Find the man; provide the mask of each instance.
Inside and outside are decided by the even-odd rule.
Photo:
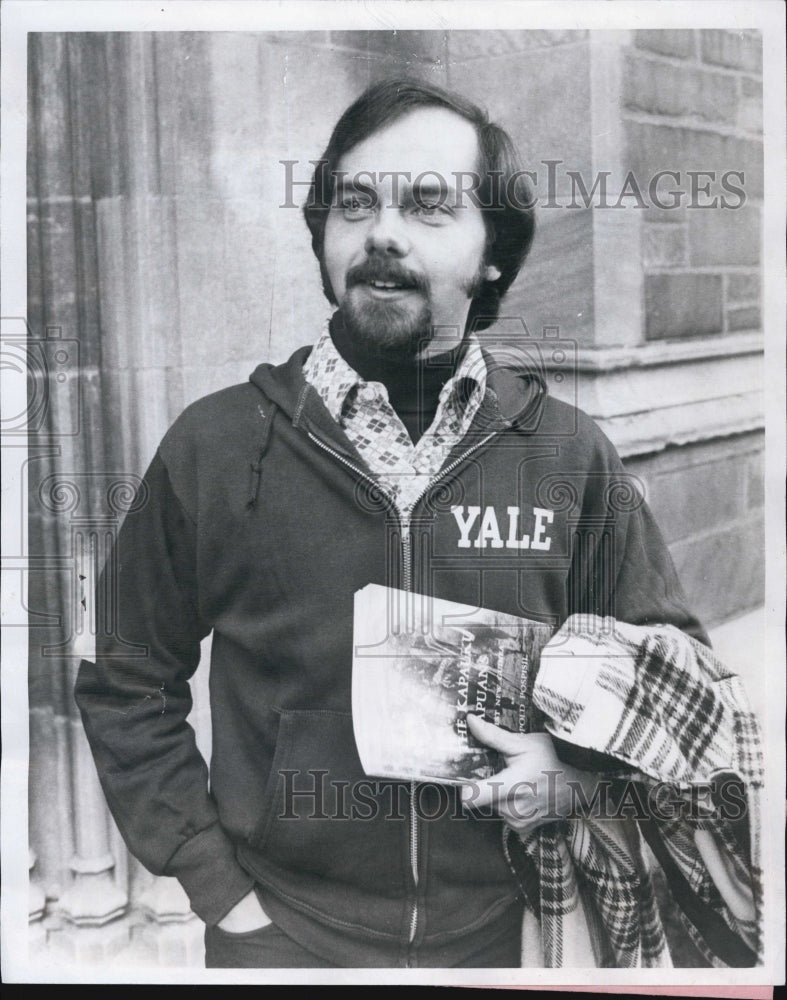
[[[584,879],[597,871],[564,835],[577,788],[591,794],[600,772],[619,776],[647,766],[647,753],[572,738],[551,684],[538,689],[554,732],[517,736],[471,718],[473,735],[504,753],[504,786],[480,783],[453,797],[451,810],[433,810],[437,789],[379,780],[366,793],[367,810],[345,808],[344,793],[366,782],[353,741],[350,695],[353,593],[372,582],[568,626],[562,641],[575,641],[577,614],[626,623],[643,630],[658,622],[680,635],[691,663],[702,661],[703,630],[687,608],[666,549],[644,503],[609,501],[626,478],[612,446],[584,415],[547,397],[537,369],[499,364],[483,339],[528,252],[533,234],[533,201],[508,136],[464,99],[423,84],[395,81],[372,87],[341,116],[318,168],[304,210],[327,296],[337,309],[313,349],[299,349],[284,366],[260,365],[247,384],[217,393],[189,407],[165,437],[146,477],[146,496],[125,521],[117,551],[117,627],[80,671],[76,694],[110,807],[132,851],[153,871],[177,876],[205,924],[208,966],[519,966],[523,904],[527,902],[526,947],[541,939],[540,962],[556,965],[554,892],[545,881],[570,854]],[[666,954],[646,875],[636,884],[619,858],[639,857],[638,848],[614,843],[602,892],[620,903],[610,917],[605,898],[582,907],[588,964],[661,964]],[[201,639],[211,631],[212,758],[209,778],[186,721]],[[633,895],[643,923],[634,943],[617,941],[615,927]],[[726,926],[733,920],[703,881],[706,903]]]

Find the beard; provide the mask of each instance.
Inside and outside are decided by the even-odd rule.
[[[355,343],[369,352],[400,362],[413,362],[434,337],[436,332],[433,326],[428,281],[424,276],[410,270],[397,261],[373,257],[348,271],[346,293],[339,308],[345,330]],[[409,293],[397,302],[372,298],[365,289],[373,281],[395,282]],[[462,286],[469,300],[477,296],[484,281],[484,269],[481,263],[476,274]]]
[[[428,299],[420,294],[407,297],[414,300],[401,303],[371,300],[367,297],[350,290],[343,300],[340,311],[347,334],[360,346],[398,360],[413,360],[432,338],[432,316]]]

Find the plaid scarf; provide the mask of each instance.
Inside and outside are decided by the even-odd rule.
[[[760,866],[760,802],[763,780],[758,728],[739,677],[724,668],[709,649],[670,625],[643,627],[579,614],[570,618],[544,649],[532,694],[546,730],[570,744],[617,758],[622,769],[605,775],[606,805],[586,803],[568,819],[548,823],[519,839],[507,827],[504,845],[528,903],[523,921],[523,967],[669,967],[673,962],[670,949],[687,933],[706,962],[719,967],[747,967],[762,963],[762,874]]]

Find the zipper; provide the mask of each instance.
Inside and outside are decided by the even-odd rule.
[[[409,532],[410,516],[404,517],[394,498],[381,487],[378,480],[369,475],[315,435],[311,431],[307,431],[308,436],[313,442],[363,479],[376,487],[385,497],[396,512],[402,529],[406,523],[408,530],[406,546],[409,550]],[[463,461],[493,438],[499,432],[493,431],[477,442],[434,476],[417,496],[409,510],[414,509],[429,489],[447,475],[458,467]],[[408,565],[406,571],[406,578],[412,580]],[[403,530],[403,544],[405,544],[405,534]]]
[[[437,482],[452,471],[471,454],[494,436],[492,432],[465,452],[431,479],[409,508],[406,516],[394,505],[400,517],[400,524],[402,535],[403,557],[403,589],[407,592],[412,591],[412,560],[410,527],[412,512],[428,490]],[[416,934],[418,922],[418,904],[417,897],[419,881],[419,825],[416,806],[416,782],[410,781],[410,860],[415,892],[411,914],[409,938],[409,944],[412,945]],[[410,968],[410,957],[408,953],[406,965]]]
[[[400,526],[403,561],[403,591],[412,592],[412,547],[410,531],[413,510],[432,486],[454,470],[473,453],[484,445],[496,435],[496,431],[491,432],[463,453],[431,479],[405,512],[401,510],[392,496],[382,489],[378,481],[364,472],[334,449],[308,430],[308,436],[314,443],[364,480],[372,484],[381,492],[395,512]],[[411,909],[408,946],[412,945],[416,935],[418,924],[419,848],[419,828],[416,804],[416,782],[411,780],[409,817],[410,823],[410,862],[415,892]],[[411,967],[409,948],[405,967]]]
[[[397,513],[401,525],[402,519],[401,513],[393,497],[380,487],[379,482],[359,468],[334,449],[328,445],[310,431],[307,431],[308,437],[323,450],[331,455],[342,464],[354,472],[358,476],[378,489]]]
[[[419,830],[417,813],[415,807],[416,797],[416,781],[410,781],[410,861],[415,891],[410,918],[410,925],[408,945],[412,945],[416,934],[418,922],[418,901],[417,897],[419,882],[418,866],[419,858]],[[408,963],[409,968],[409,955]]]
[[[406,966],[410,967],[409,947],[414,941],[418,923],[418,909],[419,863],[418,851],[419,845],[419,831],[416,804],[416,781],[410,781],[410,799],[409,810],[410,832],[410,863],[415,893],[411,909],[408,945],[408,954]],[[400,523],[402,535],[403,559],[403,589],[409,593],[412,589],[412,547],[410,529],[413,505],[405,516],[400,510]]]

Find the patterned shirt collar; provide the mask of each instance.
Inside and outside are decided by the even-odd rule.
[[[304,377],[317,391],[333,419],[342,426],[350,393],[365,386],[373,387],[387,402],[388,396],[386,387],[380,382],[367,383],[345,360],[334,345],[327,324],[304,365]],[[442,405],[453,395],[460,406],[465,409],[470,400],[477,401],[483,399],[486,389],[487,371],[479,339],[472,333],[461,362],[454,374],[442,388],[438,405]],[[456,391],[461,387],[465,388],[463,392]]]

